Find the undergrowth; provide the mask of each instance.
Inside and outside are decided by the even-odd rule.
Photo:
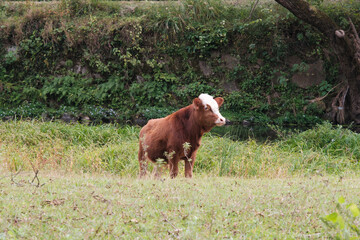
[[[155,4],[143,2],[126,3],[76,0],[63,0],[59,2],[39,3],[27,2],[0,2],[0,116],[8,118],[21,115],[21,108],[37,105],[49,112],[50,116],[56,118],[64,114],[61,109],[74,109],[77,116],[86,114],[85,109],[97,107],[111,109],[120,114],[108,117],[107,121],[114,119],[123,122],[164,116],[163,114],[191,103],[193,98],[204,92],[214,95],[220,95],[225,98],[224,109],[232,113],[235,119],[262,123],[269,122],[280,124],[298,123],[303,125],[320,123],[339,75],[335,57],[329,53],[327,43],[316,30],[300,21],[274,2],[259,4],[253,11],[250,2],[238,4],[225,1],[203,0],[172,1]],[[348,1],[341,4],[325,1],[312,1],[316,6],[330,16],[343,29],[350,28],[346,15],[351,17],[355,25],[359,24],[358,2]],[[325,76],[321,84],[304,89],[297,87],[291,80],[294,74],[306,71],[308,65],[318,60],[322,60]],[[21,117],[41,117],[42,112],[35,109],[32,113],[26,112]],[[309,100],[323,96],[328,93],[329,97],[317,104],[309,104]],[[295,55],[299,57],[299,62],[289,66],[289,59]],[[88,116],[97,122],[103,121],[100,116]]]

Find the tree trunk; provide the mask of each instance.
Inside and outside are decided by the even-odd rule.
[[[345,81],[343,81],[343,86],[333,101],[333,115],[334,121],[343,124],[346,120],[345,115],[348,115],[348,120],[353,121],[357,124],[360,124],[360,41],[354,26],[352,26],[353,34],[347,33],[340,29],[332,19],[324,13],[304,0],[274,0],[279,4],[286,8],[297,17],[318,29],[328,40],[332,48],[338,59],[341,73],[345,77]]]

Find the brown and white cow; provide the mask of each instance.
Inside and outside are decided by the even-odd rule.
[[[185,160],[185,177],[192,177],[193,168],[197,151],[201,143],[201,138],[204,133],[208,132],[215,126],[221,126],[226,123],[226,119],[219,113],[219,107],[223,104],[224,99],[220,97],[214,98],[207,94],[201,94],[199,97],[194,99],[192,104],[179,110],[164,118],[150,120],[140,131],[138,159],[140,166],[140,177],[145,176],[147,169],[147,160],[154,162],[163,161],[168,165],[171,178],[175,178],[178,174],[178,164],[180,160]]]

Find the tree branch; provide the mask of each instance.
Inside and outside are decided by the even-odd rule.
[[[298,18],[309,24],[319,30],[327,39],[338,59],[341,73],[344,75],[343,82],[347,87],[340,91],[338,95],[335,98],[332,105],[333,109],[334,120],[343,123],[345,120],[345,111],[350,114],[350,120],[360,125],[360,44],[356,35],[354,39],[349,38],[345,31],[341,30],[333,20],[326,14],[310,4],[305,0],[274,0],[278,3],[290,11]],[[357,35],[356,29],[352,26],[354,34]]]
[[[353,32],[355,36],[355,38],[359,45],[360,43],[360,39],[356,29],[350,17],[348,17],[349,22]]]
[[[297,17],[302,20],[315,27],[321,32],[329,37],[333,37],[336,30],[337,30],[337,26],[330,17],[321,11],[320,11],[314,6],[310,5],[307,1],[303,0],[275,0],[278,3],[289,10],[291,12]]]

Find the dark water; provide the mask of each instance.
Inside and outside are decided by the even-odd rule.
[[[269,127],[260,125],[257,125],[245,126],[241,124],[237,124],[235,125],[228,125],[220,127],[216,127],[211,130],[211,134],[221,136],[227,137],[233,140],[237,140],[241,141],[243,140],[254,139],[258,141],[265,142],[263,141],[274,140],[278,138],[278,137],[277,133]]]
[[[252,139],[262,142],[275,140],[279,138],[279,130],[282,135],[285,131],[287,133],[294,132],[299,132],[307,130],[315,126],[300,126],[296,125],[278,126],[270,126],[251,124],[253,125],[244,125],[240,123],[239,124],[227,125],[220,127],[216,127],[211,130],[211,134],[215,135],[227,137],[231,139],[240,141]]]
[[[229,139],[241,141],[250,139],[254,139],[257,141],[263,142],[268,141],[272,141],[278,139],[279,137],[278,133],[272,128],[268,126],[260,125],[249,125],[249,126],[241,124],[236,124],[232,125],[228,125],[220,127],[216,127],[211,130],[211,134],[231,138]],[[292,125],[290,126],[277,126],[274,128],[281,129],[281,132],[300,132],[305,131],[314,127],[316,125],[310,126],[304,126]],[[348,129],[356,133],[360,133],[360,125],[342,125],[343,128]],[[336,127],[336,125],[333,126]]]

